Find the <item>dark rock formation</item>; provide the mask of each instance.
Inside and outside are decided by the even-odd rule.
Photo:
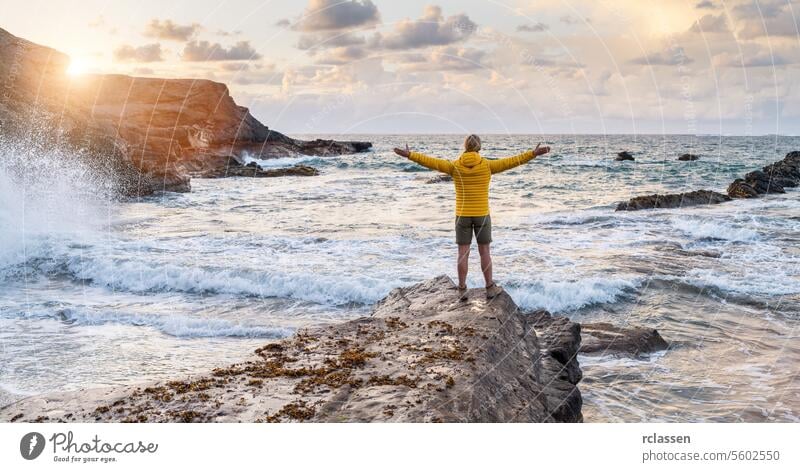
[[[627,151],[623,151],[618,153],[616,158],[614,159],[617,161],[633,161],[635,160],[633,156],[628,152]]]
[[[460,301],[455,285],[448,277],[442,276],[410,287],[396,289],[376,305],[371,316],[304,331],[282,341],[266,344],[247,360],[199,376],[145,385],[65,392],[28,398],[0,409],[0,421],[84,421],[195,422],[301,422],[559,422],[581,421],[581,394],[576,386],[582,375],[575,356],[580,342],[580,326],[565,319],[542,312],[524,314],[505,292],[488,302],[483,289],[468,290],[468,300]]]
[[[754,198],[759,196],[759,193],[748,183],[742,179],[735,179],[728,187],[726,191],[728,196],[732,198]]]
[[[577,422],[582,421],[582,397],[577,385],[582,378],[582,372],[578,363],[577,356],[581,343],[581,328],[579,324],[575,323],[564,317],[557,317],[544,310],[540,310],[527,315],[539,339],[542,353],[542,379],[549,398],[563,399],[552,415],[555,420],[563,422]]]
[[[726,195],[716,192],[705,190],[699,190],[677,194],[657,194],[635,197],[628,201],[619,203],[616,209],[618,211],[631,211],[656,208],[675,208],[709,204],[718,204],[732,199]]]
[[[65,73],[70,59],[58,51],[29,42],[0,29],[0,87],[4,92],[0,97],[0,134],[7,138],[50,142],[54,146],[82,149],[100,160],[109,161],[110,174],[129,184],[124,193],[143,196],[157,190],[185,191],[189,189],[189,174],[212,176],[239,175],[238,168],[244,153],[260,159],[298,155],[324,156],[366,151],[372,145],[367,142],[341,142],[329,140],[302,141],[293,139],[266,127],[232,99],[226,85],[208,80],[137,78],[121,75],[87,75],[72,78]],[[227,169],[223,174],[213,171],[222,168]],[[263,176],[280,174],[271,172]]]
[[[747,174],[743,178],[734,180],[728,187],[725,195],[713,191],[703,190],[677,194],[653,195],[636,197],[626,202],[620,202],[615,210],[638,210],[654,208],[670,208],[706,204],[714,204],[738,198],[754,198],[764,194],[777,193],[785,193],[785,188],[797,187],[800,183],[800,151],[794,151],[787,154],[784,159]]]
[[[669,343],[662,338],[657,330],[638,326],[619,327],[609,323],[581,323],[582,342],[580,348],[580,354],[623,354],[636,356],[643,354],[669,349]]]
[[[678,157],[679,162],[680,161],[694,161],[699,159],[700,158],[696,155],[688,153],[685,153]]]
[[[444,174],[440,174],[430,178],[425,181],[425,183],[430,184],[440,183],[445,182],[452,182],[452,176]]]

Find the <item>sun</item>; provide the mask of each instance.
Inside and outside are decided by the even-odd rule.
[[[66,71],[68,75],[75,76],[84,74],[88,71],[89,65],[88,63],[84,58],[71,58],[71,62]]]

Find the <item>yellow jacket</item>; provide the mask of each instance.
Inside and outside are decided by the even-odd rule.
[[[482,158],[477,152],[465,152],[457,159],[453,161],[432,157],[416,152],[411,152],[409,159],[430,169],[439,171],[452,176],[455,185],[456,197],[456,215],[465,217],[484,216],[489,214],[488,194],[491,175],[508,170],[528,162],[535,157],[534,152],[530,150],[521,154],[503,159],[491,160]]]

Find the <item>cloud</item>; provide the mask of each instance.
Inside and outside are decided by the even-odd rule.
[[[252,65],[245,63],[222,63],[220,66],[223,71],[234,73],[229,77],[225,77],[225,81],[230,81],[237,84],[244,85],[258,84],[267,85],[281,85],[283,78],[283,73],[278,71],[274,64],[268,64],[256,63]]]
[[[289,20],[285,18],[277,21],[276,21],[274,25],[278,27],[285,28],[289,28],[291,24]]]
[[[403,58],[406,64],[402,69],[410,71],[463,71],[479,69],[483,68],[481,61],[486,54],[483,50],[472,48],[461,48],[453,46],[445,46],[437,48],[426,54],[411,54]]]
[[[137,47],[129,45],[123,45],[114,50],[114,59],[121,62],[154,62],[163,61],[161,45],[157,43],[150,44]]]
[[[242,34],[242,30],[236,30],[231,32],[226,30],[218,29],[215,33],[216,35],[224,37],[238,36],[238,35]]]
[[[771,53],[767,50],[754,51],[744,52],[743,54],[725,53],[715,56],[713,62],[716,67],[730,67],[734,68],[739,67],[751,68],[762,67],[779,67],[794,64],[800,62],[800,58],[795,57],[793,61],[790,57],[780,53]]]
[[[187,25],[179,25],[168,19],[163,21],[156,19],[152,19],[144,31],[144,35],[150,37],[164,40],[181,41],[186,41],[195,35],[201,28],[199,24],[195,23]]]
[[[133,70],[134,75],[152,75],[154,74],[154,70],[150,68],[146,67],[138,67]]]
[[[352,0],[348,1],[336,0],[311,0],[302,17],[293,27],[301,31],[326,31],[337,30],[374,25],[380,21],[380,14],[375,4],[370,0]]]
[[[693,62],[693,59],[687,56],[683,47],[678,46],[674,46],[663,51],[636,58],[629,61],[630,64],[639,65],[662,66],[672,66],[685,65]]]
[[[477,29],[477,25],[465,14],[459,14],[444,18],[440,6],[429,5],[424,8],[423,16],[417,20],[404,20],[397,24],[392,32],[382,38],[381,46],[388,49],[411,49],[429,46],[438,46],[450,44],[465,40]]]
[[[545,31],[549,28],[545,23],[540,22],[533,24],[525,24],[517,26],[516,30],[519,32],[541,32]]]
[[[210,61],[258,60],[262,57],[251,46],[249,41],[239,41],[234,45],[227,49],[218,43],[211,43],[207,41],[191,41],[185,45],[182,56],[183,61],[193,62]]]
[[[778,36],[797,37],[800,33],[791,6],[785,2],[763,2],[759,1],[753,3],[749,2],[738,6],[733,9],[733,14],[739,21],[738,36],[745,39],[753,39],[761,37]]]
[[[367,56],[367,52],[363,47],[355,46],[344,46],[335,48],[329,51],[323,56],[316,61],[318,64],[339,65],[347,64],[357,60],[363,59]]]
[[[718,15],[706,14],[696,21],[689,29],[690,32],[699,33],[717,33],[728,32],[729,30],[725,16],[722,14]]]
[[[703,0],[696,4],[695,8],[700,9],[717,9],[717,7],[712,1],[708,0]]]
[[[362,45],[366,43],[366,39],[362,36],[360,36],[350,33],[328,32],[322,32],[324,33],[306,34],[301,35],[297,44],[297,48],[303,50],[311,50],[332,48],[349,46]]]
[[[99,28],[105,25],[106,24],[105,19],[102,15],[100,15],[93,20],[88,23],[89,28]]]
[[[569,25],[578,24],[584,22],[590,23],[591,22],[588,18],[584,18],[584,19],[574,17],[571,15],[564,15],[559,18],[559,22],[560,21],[565,24]]]

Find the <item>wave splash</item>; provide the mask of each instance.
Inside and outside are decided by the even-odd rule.
[[[95,326],[112,324],[117,325],[153,328],[167,335],[182,338],[219,337],[269,338],[282,338],[292,335],[293,329],[246,325],[223,319],[193,317],[180,315],[134,314],[129,313],[101,312],[70,308],[66,308],[53,312],[28,314],[28,317],[55,318],[74,326]]]
[[[93,170],[89,162],[78,153],[72,153],[54,148],[45,148],[33,142],[12,141],[0,138],[0,267],[23,263],[27,260],[48,252],[55,246],[64,246],[76,241],[91,239],[99,233],[103,226],[103,214],[107,213],[116,193],[115,182]]]

